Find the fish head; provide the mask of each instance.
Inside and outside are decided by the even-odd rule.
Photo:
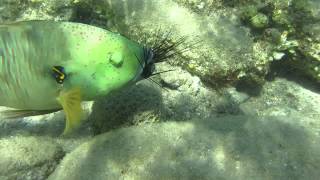
[[[97,41],[97,34],[92,35],[92,40],[88,39],[85,43],[81,40],[81,48],[72,48],[73,51],[77,50],[77,52],[70,52],[74,56],[72,61],[68,61],[65,68],[67,78],[64,83],[68,87],[80,87],[84,100],[93,100],[99,97],[108,95],[109,93],[123,88],[133,84],[142,79],[149,77],[154,72],[154,64],[152,60],[152,53],[151,49],[146,48],[138,43],[120,35],[111,33],[105,30],[106,34],[99,36]],[[104,37],[106,39],[98,39]]]

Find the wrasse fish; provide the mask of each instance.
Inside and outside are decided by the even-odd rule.
[[[9,117],[23,117],[50,113],[55,111],[64,110],[66,117],[66,124],[63,134],[68,134],[81,123],[82,115],[81,102],[94,100],[111,92],[127,86],[152,75],[156,58],[154,58],[155,52],[162,53],[168,53],[158,55],[158,59],[164,60],[166,55],[170,55],[169,49],[161,51],[162,45],[155,50],[146,47],[115,33],[96,27],[80,23],[45,21],[27,21],[3,25],[0,25],[0,106],[5,106],[15,109],[5,113]]]

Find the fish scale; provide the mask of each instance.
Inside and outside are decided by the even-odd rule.
[[[34,34],[41,34],[45,31],[35,29],[31,26],[27,25],[21,26],[9,25],[0,27],[0,51],[2,59],[1,68],[1,81],[2,86],[0,88],[0,105],[23,109],[45,109],[57,107],[58,105],[52,97],[50,100],[50,94],[53,98],[57,90],[57,85],[50,81],[51,79],[49,68],[50,62],[54,62],[55,60],[42,58],[46,55],[50,56],[50,52],[46,48],[45,43],[49,42],[36,39]],[[48,68],[47,73],[44,73],[44,69]],[[32,102],[34,103],[27,103]]]
[[[12,48],[16,47],[16,45],[12,38],[11,33],[7,32],[3,32],[1,35],[0,44],[0,55],[2,59],[1,67],[1,71],[2,81],[5,83],[0,83],[4,85],[0,87],[1,93],[5,92],[9,93],[5,96],[1,96],[0,98],[1,98],[0,102],[3,103],[12,102],[13,100],[17,101],[18,97],[17,89],[20,88],[18,83],[19,81],[17,77],[20,67],[16,64],[15,57],[14,49]]]

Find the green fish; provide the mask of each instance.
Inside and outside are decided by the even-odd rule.
[[[163,49],[165,46],[160,45],[154,49],[146,47],[115,33],[96,27],[80,23],[45,21],[27,21],[3,25],[0,25],[0,106],[4,106],[14,108],[14,110],[3,112],[8,117],[23,117],[50,113],[63,110],[66,117],[66,124],[63,134],[68,134],[75,128],[77,128],[81,123],[83,111],[81,105],[81,101],[91,101],[115,91],[135,83],[140,80],[152,76],[154,69],[154,64],[158,61],[162,61],[172,55],[170,48]]]

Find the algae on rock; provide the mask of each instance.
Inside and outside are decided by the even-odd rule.
[[[43,180],[47,178],[54,170],[59,162],[63,157],[64,153],[60,147],[53,140],[48,138],[30,137],[18,137],[20,136],[15,137],[6,139],[2,138],[0,141],[0,150],[1,154],[0,161],[0,179],[36,179]]]
[[[320,1],[310,0],[270,0],[266,1],[261,1],[259,6],[253,6],[249,3],[243,5],[242,12],[242,19],[246,22],[255,17],[260,13],[266,14],[271,21],[269,26],[259,31],[252,26],[252,31],[256,33],[255,39],[261,39],[266,42],[269,42],[272,48],[273,60],[282,60],[282,69],[289,69],[291,68],[299,71],[294,73],[304,74],[318,82],[320,82],[320,74],[318,70],[320,67],[319,60],[319,37],[314,34],[319,34],[320,19],[319,13]],[[277,34],[281,34],[281,38],[276,38],[279,39],[275,41],[272,37],[268,39],[268,35],[269,37]]]

